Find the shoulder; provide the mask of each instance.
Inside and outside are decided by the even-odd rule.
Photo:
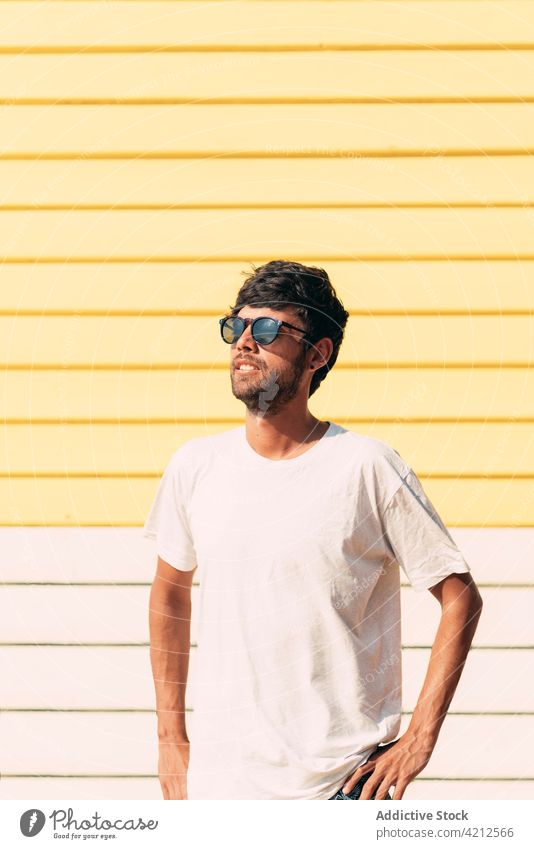
[[[386,472],[392,470],[405,475],[410,472],[410,466],[397,450],[389,443],[375,437],[344,429],[340,429],[340,449],[347,459],[353,458],[359,462],[364,470],[375,471],[378,475],[382,471]]]
[[[183,470],[192,472],[199,471],[211,462],[216,455],[225,454],[234,443],[238,434],[239,428],[234,428],[218,433],[193,437],[184,441],[173,453],[169,461],[169,468],[176,472]]]
[[[404,476],[410,472],[410,466],[397,449],[387,442],[375,438],[371,440],[372,444],[369,448],[369,461],[378,469],[387,469],[392,468]]]
[[[389,490],[393,485],[393,488],[401,484],[403,480],[411,471],[411,467],[396,449],[388,442],[374,438],[372,438],[368,447],[367,462],[367,467],[377,481],[384,489]]]
[[[384,508],[397,490],[402,486],[404,481],[411,473],[411,467],[395,447],[385,440],[347,430],[342,436],[342,452],[339,458],[351,471],[360,488],[360,496],[365,492],[370,504]]]

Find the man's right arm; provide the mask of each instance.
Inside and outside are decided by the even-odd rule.
[[[185,694],[189,664],[191,609],[191,589],[194,570],[180,571],[158,557],[156,574],[151,588],[149,610],[150,656],[156,696],[156,705],[159,748],[159,778],[165,799],[187,799],[186,777],[189,760],[189,746],[185,718]]]

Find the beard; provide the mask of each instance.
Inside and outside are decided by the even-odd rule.
[[[273,369],[266,373],[262,370],[258,373],[254,372],[238,374],[231,368],[231,380],[233,396],[242,401],[250,412],[258,416],[271,417],[280,412],[287,403],[293,399],[299,390],[302,376],[305,369],[306,351],[304,346],[294,362],[290,365],[287,371],[283,372]]]

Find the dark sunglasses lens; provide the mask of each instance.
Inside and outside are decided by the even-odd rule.
[[[278,325],[275,319],[266,317],[258,320],[254,323],[253,330],[253,337],[258,344],[267,345],[274,341],[278,333]]]
[[[222,324],[222,336],[225,342],[231,344],[239,338],[244,329],[244,322],[239,318],[229,317]]]

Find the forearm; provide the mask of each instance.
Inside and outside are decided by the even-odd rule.
[[[481,611],[481,602],[477,590],[465,592],[442,602],[442,613],[423,686],[413,713],[409,728],[421,741],[433,746],[436,740],[457,686],[477,627]]]
[[[150,597],[149,621],[150,639],[150,656],[156,696],[156,706],[158,725],[158,736],[161,741],[188,741],[185,718],[185,695],[189,664],[191,605],[184,603],[178,607],[156,591],[153,586]]]

